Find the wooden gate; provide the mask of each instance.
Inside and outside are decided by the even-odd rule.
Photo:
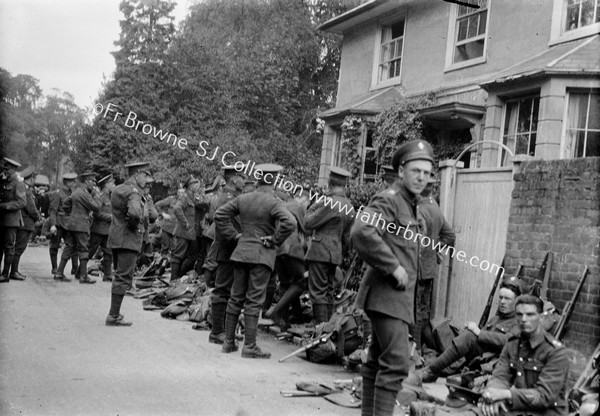
[[[468,321],[478,322],[482,313],[505,251],[512,191],[514,186],[512,178],[513,172],[512,168],[469,169],[453,168],[454,161],[445,161],[440,164],[441,172],[441,209],[457,236],[455,247],[456,251],[451,262],[446,258],[435,288],[435,317],[450,316],[456,324],[460,325]]]

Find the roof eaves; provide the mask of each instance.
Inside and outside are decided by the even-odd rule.
[[[361,14],[373,9],[379,5],[384,3],[388,0],[371,0],[337,16],[323,23],[316,28],[318,30],[336,32],[335,30],[331,30],[336,26],[349,20]]]

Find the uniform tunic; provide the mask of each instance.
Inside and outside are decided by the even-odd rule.
[[[161,214],[167,214],[171,218],[167,219],[163,218],[160,220],[161,234],[161,254],[164,258],[170,252],[174,243],[173,235],[177,222],[173,211],[175,204],[177,201],[177,197],[173,195],[159,201],[155,205],[160,217],[161,219]]]
[[[84,260],[88,258],[89,241],[89,236],[91,224],[91,219],[90,214],[99,211],[101,204],[99,196],[93,197],[88,190],[83,187],[78,187],[71,195],[69,199],[65,202],[66,207],[70,199],[71,206],[71,213],[64,227],[67,232],[65,237],[66,247],[62,254],[62,259],[69,259],[75,252],[79,253],[79,258]]]
[[[5,263],[2,273],[7,276],[15,253],[15,246],[18,227],[23,226],[22,210],[26,205],[27,198],[26,197],[25,185],[17,180],[16,175],[13,175],[0,183],[0,238],[1,242],[0,263],[2,263],[3,256]]]
[[[63,206],[64,202],[68,199],[71,194],[70,188],[64,185],[63,185],[61,189],[51,194],[48,221],[48,229],[54,225],[56,228],[56,233],[51,235],[49,246],[50,256],[56,256],[60,247],[60,241],[64,238],[65,230],[64,228],[68,219],[68,214],[64,211]]]
[[[95,254],[100,246],[102,248],[103,256],[103,271],[106,278],[112,275],[111,267],[112,261],[112,252],[108,247],[108,237],[112,216],[111,195],[107,192],[102,192],[99,197],[100,203],[100,209],[94,213],[90,230],[90,238],[89,249],[92,256]]]
[[[23,218],[23,225],[18,229],[15,244],[15,256],[21,256],[24,252],[26,250],[30,235],[35,229],[35,223],[41,219],[42,217],[35,204],[35,198],[29,186],[26,185],[26,204],[21,213]]]
[[[512,396],[512,405],[508,406],[512,410],[527,410],[526,414],[551,416],[549,415],[565,415],[569,412],[565,396],[566,382],[569,366],[567,349],[553,337],[540,328],[540,332],[530,339],[526,339],[516,335],[512,336],[503,349],[488,386],[493,388],[510,389]]]

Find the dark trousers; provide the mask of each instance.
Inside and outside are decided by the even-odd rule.
[[[17,227],[0,227],[1,250],[0,251],[0,262],[1,264],[4,257],[4,266],[2,270],[2,274],[8,275],[15,253],[15,249],[17,234]]]
[[[29,239],[32,232],[31,230],[18,229],[15,242],[15,251],[14,255],[20,257],[25,251],[29,242]]]
[[[370,347],[367,362],[361,369],[362,376],[374,381],[376,387],[391,391],[397,391],[401,390],[402,382],[408,374],[409,368],[408,325],[404,321],[376,312],[366,311],[367,315],[371,321],[372,329],[372,343]]]
[[[189,257],[194,255],[195,248],[196,244],[195,240],[190,240],[180,237],[175,237],[175,242],[172,254],[173,259],[182,263]]]
[[[174,245],[174,238],[173,234],[167,231],[163,230],[161,232],[161,248],[160,252],[161,256],[165,257],[170,254]]]
[[[215,286],[211,294],[211,301],[214,305],[220,303],[227,304],[230,298],[232,286],[233,286],[235,271],[235,263],[228,261],[220,261],[217,268],[215,280]]]
[[[88,232],[82,232],[65,230],[64,238],[66,246],[61,255],[61,260],[67,260],[74,256],[74,255],[78,254],[80,260],[88,260],[89,235],[90,236]]]
[[[216,259],[217,255],[217,248],[218,250],[217,244],[213,241],[215,240],[210,240],[211,242],[209,247],[207,253],[206,257],[202,266],[203,269],[213,271],[217,269],[218,265],[218,263]]]
[[[416,286],[416,297],[415,301],[416,307],[416,323],[410,327],[410,332],[413,337],[418,348],[421,349],[422,345],[422,339],[425,331],[429,328],[429,324],[431,317],[431,309],[433,286],[433,279],[428,279],[424,280],[419,280]]]
[[[266,291],[272,271],[268,266],[260,264],[242,263],[235,263],[234,281],[232,287],[230,298],[227,307],[227,313],[239,315],[244,308],[246,316],[259,316],[266,297]]]
[[[49,250],[51,255],[57,255],[58,251],[60,247],[61,241],[64,237],[65,232],[64,228],[60,227],[61,226],[56,226],[56,232],[55,234],[51,234],[49,244]]]
[[[108,235],[103,235],[95,233],[91,233],[89,243],[89,251],[93,256],[97,252],[98,248],[102,248],[102,258],[103,272],[106,277],[112,276],[112,250],[108,248],[107,243],[108,239]]]
[[[133,274],[134,272],[137,259],[139,253],[137,251],[122,249],[113,249],[112,252],[113,260],[113,264],[115,271],[115,275],[112,282],[111,293],[119,295],[125,295],[126,291],[130,289],[132,285]]]
[[[313,261],[309,261],[308,266],[309,270],[308,287],[312,302],[317,305],[333,305],[333,294],[336,282],[336,265],[331,263]]]

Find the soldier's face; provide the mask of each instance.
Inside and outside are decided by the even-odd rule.
[[[498,310],[503,314],[507,314],[511,313],[515,310],[516,296],[514,292],[507,288],[501,288],[499,292],[499,299]]]
[[[137,185],[141,188],[144,189],[148,180],[148,176],[147,174],[143,172],[139,172],[135,177]]]
[[[177,196],[180,197],[182,197],[185,193],[185,189],[183,188],[179,188],[177,192]]]
[[[404,186],[412,193],[419,196],[428,183],[432,169],[432,162],[425,160],[414,160],[408,162],[402,166],[399,167],[398,175]]]
[[[516,306],[516,312],[517,320],[522,334],[530,335],[536,332],[540,324],[541,317],[541,313],[537,311],[536,306],[531,304],[520,304]]]

